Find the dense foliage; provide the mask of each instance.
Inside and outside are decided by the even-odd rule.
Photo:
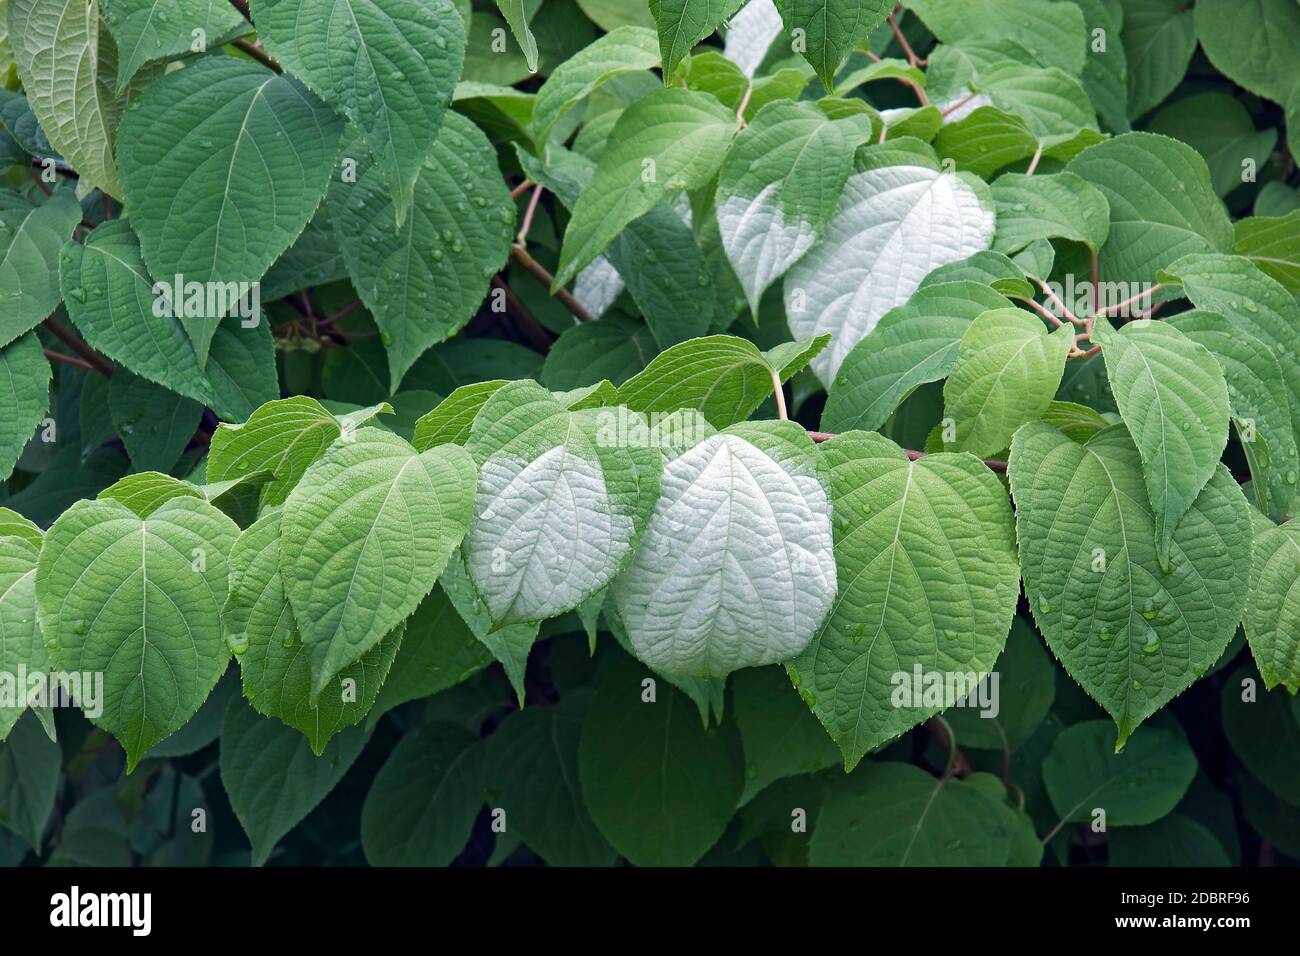
[[[249,863],[313,863],[786,864],[1219,864],[1300,858],[1300,533],[1290,519],[1300,477],[1300,197],[1293,153],[1300,127],[1300,3],[1290,0],[615,0],[0,0],[0,859],[10,863]]]

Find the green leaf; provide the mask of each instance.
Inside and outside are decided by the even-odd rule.
[[[92,713],[96,703],[85,696],[78,702],[95,724],[115,735],[126,751],[128,773],[153,745],[168,737],[194,715],[223,672],[230,657],[219,617],[227,592],[227,555],[240,531],[228,517],[205,501],[181,496],[162,505],[145,520],[114,501],[80,501],[65,512],[48,531],[36,573],[39,617],[53,664],[59,671],[104,673],[102,715]]]
[[[61,770],[61,750],[47,735],[34,713],[19,720],[6,741],[0,743],[0,825],[19,835],[39,854],[43,842],[42,838],[54,806]]]
[[[279,722],[259,716],[238,694],[231,699],[221,731],[220,776],[231,805],[252,846],[252,865],[262,866],[272,854],[276,844],[324,799],[351,767],[369,739],[369,732],[359,727],[350,728],[333,740],[320,757],[313,755],[305,736]]]
[[[778,5],[787,33],[802,40],[803,46],[798,50],[816,71],[828,92],[832,89],[835,76],[852,51],[867,45],[872,32],[883,23],[894,6],[887,0],[781,0]]]
[[[1128,60],[1128,115],[1135,120],[1163,101],[1182,81],[1197,46],[1196,27],[1194,9],[1181,0],[1123,0],[1124,18],[1121,40]]]
[[[1136,731],[1127,743],[1115,743],[1113,727],[1104,720],[1078,722],[1058,735],[1043,763],[1043,779],[1054,808],[1064,821],[1072,823],[1093,822],[1095,809],[1104,810],[1106,827],[1144,826],[1163,818],[1178,804],[1197,773],[1197,759],[1183,734],[1177,729],[1150,727]]]
[[[522,708],[525,696],[524,677],[530,652],[539,635],[538,623],[516,624],[496,628],[486,603],[473,583],[462,554],[458,552],[450,561],[438,582],[460,616],[478,641],[491,652],[492,657],[501,663]]]
[[[314,754],[320,756],[331,738],[346,727],[363,721],[390,669],[403,636],[402,624],[356,661],[338,673],[332,691],[314,696],[310,658],[286,599],[280,570],[282,514],[274,510],[250,526],[235,543],[230,555],[230,590],[221,614],[228,642],[244,650],[238,655],[245,697],[256,710],[304,733]]]
[[[23,539],[39,550],[43,541],[44,534],[36,524],[22,515],[5,507],[0,507],[0,538],[13,536]]]
[[[1074,327],[1067,323],[1048,333],[1041,318],[1019,308],[1004,308],[984,313],[970,323],[961,340],[959,357],[944,387],[945,414],[955,425],[955,439],[944,446],[950,451],[968,451],[983,458],[998,453],[1007,447],[1018,426],[1041,417],[1057,392],[1069,352],[1074,342]]]
[[[336,157],[344,122],[296,81],[235,57],[205,57],[156,81],[123,120],[118,155],[131,225],[137,234],[150,275],[165,277],[181,275],[186,283],[252,283],[258,281],[307,226],[324,195]],[[184,327],[194,344],[201,369],[206,363],[210,340],[221,314],[189,319]],[[177,204],[176,195],[191,197]]]
[[[1175,812],[1148,826],[1121,828],[1108,836],[1108,865],[1122,867],[1226,867],[1232,865],[1224,848],[1216,836],[1205,827],[1191,818]]]
[[[464,445],[470,438],[473,422],[485,403],[508,382],[502,380],[494,380],[459,387],[433,409],[416,421],[412,443],[417,450],[422,452],[441,444],[455,444]]]
[[[46,202],[34,206],[12,193],[0,193],[0,299],[5,302],[4,314],[0,319],[0,347],[7,345],[42,322],[58,305],[60,300],[58,266],[60,251],[83,215],[71,191],[60,189]]]
[[[1217,68],[1237,85],[1278,103],[1285,103],[1300,80],[1300,8],[1288,0],[1198,0],[1195,9],[1196,35],[1206,55]]]
[[[623,408],[570,412],[546,390],[529,380],[507,384],[489,398],[476,418],[466,447],[479,465],[474,517],[462,548],[469,572],[496,625],[536,622],[570,611],[605,588],[629,559],[659,495],[660,450],[617,440],[619,429],[637,425],[648,432],[644,418]]]
[[[712,96],[672,87],[638,99],[620,115],[592,180],[577,201],[566,235],[553,289],[565,285],[608,246],[629,223],[648,212],[674,191],[698,189],[712,180],[737,129],[736,118]]]
[[[765,106],[735,139],[720,168],[716,205],[723,246],[756,316],[763,292],[803,256],[829,223],[851,169],[855,148],[871,138],[871,122],[862,116],[834,122],[812,104],[777,101]]]
[[[658,350],[647,324],[616,313],[603,317],[600,321],[576,325],[562,333],[547,355],[540,377],[542,382],[552,389],[570,389],[589,384],[593,381],[608,380],[620,386],[645,367]]]
[[[263,507],[282,504],[310,465],[322,456],[332,443],[342,435],[345,422],[329,412],[316,400],[306,396],[293,396],[263,404],[243,424],[222,424],[212,436],[207,463],[207,478],[212,481],[224,481],[260,471],[269,471],[274,477],[264,488],[261,500]]]
[[[1133,283],[1154,280],[1158,271],[1188,253],[1229,252],[1233,242],[1232,227],[1221,201],[1215,195],[1204,159],[1190,146],[1153,133],[1128,133],[1091,147],[1070,162],[1067,170],[1087,180],[1103,193],[1110,205],[1110,237],[1100,254],[1101,276]]]
[[[959,170],[987,179],[1005,167],[1022,160],[1029,160],[1041,147],[1044,158],[1068,162],[1085,149],[1105,139],[1098,133],[1086,127],[1073,137],[1050,137],[1040,141],[1021,117],[992,106],[980,106],[969,115],[942,128],[934,141],[934,147],[941,159],[951,159]]]
[[[504,810],[508,831],[513,831],[550,866],[611,866],[618,856],[597,829],[583,801],[579,780],[579,740],[591,693],[585,690],[565,695],[555,708],[529,707],[507,716],[492,734],[489,744],[489,786],[493,807]]]
[[[994,232],[992,202],[963,178],[917,165],[899,165],[873,169],[850,176],[833,217],[820,239],[787,274],[783,292],[791,331],[797,338],[831,333],[830,347],[813,361],[813,369],[824,383],[832,382],[844,358],[889,310],[906,302],[931,270],[988,248]]]
[[[953,779],[939,780],[913,765],[891,762],[870,764],[830,786],[810,842],[809,863],[814,866],[1005,866],[1013,851],[1015,831],[1002,803],[996,802],[972,782]]]
[[[1227,93],[1211,92],[1188,96],[1165,107],[1151,119],[1148,125],[1150,131],[1179,139],[1193,146],[1203,155],[1209,167],[1215,192],[1223,197],[1244,183],[1247,170],[1244,164],[1249,159],[1254,165],[1252,169],[1265,165],[1277,141],[1277,129],[1256,130],[1251,114],[1241,102]]]
[[[322,205],[303,232],[294,243],[276,262],[261,281],[260,289],[263,300],[272,301],[311,286],[323,286],[347,277],[347,270],[326,206]]]
[[[1158,560],[1167,567],[1175,529],[1215,471],[1227,441],[1229,397],[1222,369],[1210,351],[1171,325],[1149,320],[1132,321],[1115,333],[1104,319],[1098,319],[1093,335],[1101,346],[1112,391],[1141,457],[1150,503],[1153,508]]]
[[[359,162],[355,184],[337,179],[330,188],[329,209],[336,237],[359,295],[374,317],[382,335],[394,393],[406,372],[429,347],[450,337],[471,319],[487,292],[490,277],[505,264],[516,215],[490,142],[469,120],[452,113],[447,116],[438,139],[421,165],[410,214],[398,228],[393,226],[393,205],[377,165]]]
[[[537,41],[529,25],[525,0],[496,0],[496,5],[509,25],[524,55],[529,71],[536,74],[538,67],[538,48]]]
[[[992,668],[1003,649],[1016,604],[1019,582],[1010,510],[1004,488],[979,460],[967,454],[938,454],[911,463],[903,450],[878,434],[855,432],[837,437],[821,447],[831,471],[835,527],[835,554],[841,585],[828,619],[807,649],[789,665],[791,677],[806,702],[837,743],[850,769],[862,756],[946,708],[945,702],[911,699],[914,670],[958,675],[972,687]],[[952,582],[940,590],[932,582]]]
[[[1005,255],[989,250],[985,250],[959,261],[942,266],[928,274],[920,288],[924,289],[936,284],[954,282],[971,282],[992,287],[994,291],[1009,297],[1032,298],[1035,293],[1034,288],[1025,277],[1024,271]]]
[[[205,404],[215,402],[213,390],[199,366],[194,345],[178,319],[166,314],[157,314],[153,285],[142,259],[138,241],[128,222],[118,219],[100,224],[81,244],[69,242],[63,248],[60,267],[62,293],[70,320],[92,348],[153,382]]]
[[[648,701],[646,682],[653,680],[643,666],[622,657],[600,672],[596,691],[583,723],[578,752],[579,777],[586,806],[602,835],[633,864],[645,866],[682,866],[695,864],[722,835],[742,794],[743,760],[737,735],[729,725],[705,728],[684,695],[660,683]]]
[[[463,849],[486,794],[486,750],[475,735],[453,723],[426,723],[404,736],[375,777],[361,812],[361,838],[367,861],[374,866],[447,866]]]
[[[559,121],[566,113],[610,80],[627,73],[633,73],[658,67],[660,60],[658,41],[654,31],[637,26],[620,26],[556,67],[538,91],[532,118],[532,132],[537,143],[544,144]]]
[[[746,0],[649,0],[651,14],[654,18],[658,33],[663,65],[663,74],[666,81],[675,73],[678,64],[696,45],[714,32],[744,4]]]
[[[177,57],[194,52],[197,30],[204,45],[202,49],[213,48],[253,29],[233,5],[216,3],[211,0],[102,0],[102,14],[116,41],[119,56],[115,85],[116,95],[121,95],[142,66],[152,61]]]
[[[458,446],[441,446],[419,455],[405,440],[376,428],[362,428],[349,440],[336,441],[307,471],[285,501],[281,567],[289,602],[312,661],[312,700],[340,671],[364,655],[413,612],[430,590],[469,526],[476,469],[470,456]]]
[[[1255,670],[1244,664],[1225,680],[1220,698],[1223,728],[1233,752],[1249,773],[1277,797],[1293,806],[1300,806],[1300,783],[1293,770],[1300,755],[1300,707],[1290,694],[1278,688],[1260,695]]]
[[[1217,255],[1190,255],[1169,265],[1158,277],[1162,283],[1182,287],[1182,292],[1197,308],[1222,315],[1236,328],[1242,329],[1267,344],[1278,359],[1291,397],[1292,419],[1300,435],[1300,305],[1285,287],[1265,274],[1255,265],[1244,257]]]
[[[1251,536],[1250,509],[1236,483],[1221,465],[1174,531],[1165,571],[1157,560],[1155,525],[1136,446],[1122,425],[1100,431],[1081,446],[1047,424],[1025,425],[1013,439],[1008,475],[1016,505],[1016,524],[1025,589],[1038,628],[1065,669],[1117,722],[1121,747],[1136,727],[1213,666],[1231,641],[1245,604]]]
[[[836,746],[803,703],[781,667],[772,666],[738,671],[731,679],[736,721],[741,736],[745,760],[745,787],[740,803],[745,804],[774,781],[802,774],[813,773],[836,765],[841,761]]]
[[[5,536],[0,526],[0,685],[6,692],[0,700],[0,742],[6,738],[26,709],[26,685],[19,677],[22,668],[28,673],[48,673],[49,661],[37,620],[35,581],[37,560],[41,545],[39,533],[34,543],[29,537]]]
[[[1039,62],[1059,64],[1066,72],[1076,76],[1082,73],[1087,55],[1084,17],[1076,5],[1045,0],[908,0],[906,6],[917,14],[941,42],[949,44],[964,44],[968,41],[1009,37],[1030,51]]]
[[[1030,132],[1043,147],[1065,143],[1087,129],[1096,132],[1097,126],[1094,109],[1082,84],[1073,75],[1055,67],[1044,69],[1008,61],[1000,63],[980,72],[976,85],[995,107],[1023,119]]]
[[[1300,530],[1291,521],[1278,527],[1266,522],[1256,530],[1252,560],[1249,595],[1246,603],[1244,625],[1251,650],[1268,689],[1282,683],[1293,695],[1300,689],[1300,596],[1295,589],[1300,577]]]
[[[1291,424],[1290,398],[1281,366],[1270,348],[1252,334],[1214,313],[1194,311],[1171,317],[1169,324],[1209,350],[1223,369],[1232,416],[1237,426],[1243,450],[1251,467],[1252,492],[1264,512],[1288,513],[1296,488],[1295,478],[1300,467]]]
[[[890,310],[873,329],[846,357],[831,389],[821,422],[824,431],[878,430],[917,386],[946,378],[957,364],[961,340],[974,320],[987,311],[1009,308],[1008,300],[986,285],[971,280],[923,285],[906,304]]]
[[[49,407],[52,372],[36,333],[30,332],[0,350],[0,476],[8,477],[36,428],[44,418]]]
[[[98,500],[112,500],[120,503],[141,518],[148,518],[164,504],[174,499],[184,497],[199,499],[204,497],[200,489],[191,483],[152,471],[128,475],[110,485],[96,496]]]
[[[53,148],[78,172],[83,190],[93,186],[119,199],[123,195],[114,161],[114,141],[129,97],[112,94],[117,71],[117,50],[111,35],[101,28],[98,0],[69,5],[61,0],[11,0],[7,5],[8,26],[17,70],[29,102]]]
[[[115,429],[122,438],[133,465],[139,471],[169,471],[185,450],[198,427],[203,411],[201,404],[162,388],[146,379],[120,371],[111,378],[109,405]]]
[[[1056,670],[1039,637],[1024,619],[1015,617],[1004,650],[997,662],[995,695],[996,708],[976,709],[971,705],[951,708],[943,715],[955,733],[959,747],[1013,752],[1026,743],[1045,721],[1055,696]]]
[[[592,279],[601,282],[602,299],[591,311],[603,313],[623,289],[624,283],[662,349],[706,332],[714,325],[713,299],[702,291],[711,283],[707,264],[691,229],[669,202],[662,202],[627,225],[606,250],[605,254],[579,273],[574,291],[584,303],[594,295],[585,287]],[[541,164],[519,151],[521,163],[529,174],[556,193],[567,207],[574,208],[593,176],[594,166],[582,156],[552,145],[548,152],[548,163]],[[698,307],[683,311],[681,302],[694,300]]]
[[[1235,236],[1234,253],[1249,259],[1265,273],[1282,284],[1292,295],[1300,295],[1300,208],[1284,216],[1274,217],[1253,217],[1237,221],[1234,225]]]
[[[462,682],[489,665],[493,659],[486,646],[479,641],[461,617],[441,586],[436,586],[405,624],[405,632],[392,667],[367,718],[368,725],[373,727],[382,715],[403,703],[431,696]]]
[[[634,412],[666,413],[684,409],[696,409],[715,427],[726,427],[745,420],[773,393],[773,377],[779,375],[783,382],[806,368],[813,357],[826,346],[827,336],[782,345],[763,353],[749,340],[727,335],[714,335],[683,342],[661,353],[641,372],[629,379],[619,389],[619,400]]]
[[[629,25],[654,28],[654,20],[646,5],[635,3],[629,4],[624,0],[577,0],[579,8],[595,23],[604,30],[613,31],[621,27]]]
[[[1127,109],[1128,78],[1130,74],[1127,52],[1120,38],[1125,11],[1119,0],[1073,0],[1084,14],[1086,30],[1090,41],[1081,80],[1105,128],[1117,133],[1130,131]],[[1099,35],[1106,39],[1099,51],[1095,40]]]
[[[993,245],[995,251],[1013,255],[1039,239],[1067,239],[1082,243],[1095,252],[1105,245],[1110,230],[1109,207],[1105,194],[1078,176],[1064,172],[1053,175],[1027,176],[1008,172],[997,179],[992,188],[997,214],[997,230]]]
[[[377,167],[377,175],[392,200],[391,215],[400,226],[411,209],[416,179],[435,142],[464,61],[467,28],[448,0],[252,0],[252,17],[270,54],[326,103],[357,126]]]

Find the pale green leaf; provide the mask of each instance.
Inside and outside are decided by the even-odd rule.
[[[622,26],[599,38],[592,44],[557,66],[538,91],[532,118],[532,128],[536,141],[544,144],[558,121],[571,109],[609,80],[621,75],[650,69],[659,65],[660,55],[657,37],[653,30],[635,26]]]
[[[1157,552],[1161,564],[1166,566],[1177,526],[1216,470],[1226,442],[1230,412],[1228,390],[1221,367],[1211,352],[1169,324],[1137,319],[1114,332],[1106,321],[1098,318],[1093,335],[1102,348],[1112,392],[1140,454],[1155,525]]]
[[[285,501],[281,567],[289,602],[311,659],[314,699],[338,672],[364,655],[413,612],[432,587],[469,526],[476,471],[471,457],[458,446],[445,445],[419,455],[404,439],[375,428],[361,428],[348,440],[337,440],[306,472]]]
[[[1157,559],[1155,521],[1143,478],[1140,455],[1123,426],[1105,428],[1081,446],[1047,424],[1031,422],[1019,431],[1012,442],[1009,477],[1016,505],[1017,534],[1026,593],[1038,628],[1068,673],[1116,720],[1121,747],[1135,728],[1215,664],[1232,638],[1246,601],[1251,539],[1250,509],[1236,483],[1221,465],[1174,531],[1166,572]]]
[[[1271,217],[1258,216],[1237,221],[1234,225],[1235,237],[1233,253],[1250,259],[1266,274],[1278,281],[1294,295],[1300,295],[1300,208],[1283,216]]]
[[[580,270],[601,254],[627,224],[648,212],[674,191],[697,189],[712,180],[738,127],[735,116],[709,95],[670,87],[637,100],[620,115],[592,180],[577,201],[566,234],[554,287],[566,285]]]
[[[887,0],[780,0],[779,7],[788,35],[801,36],[794,31],[802,31],[803,46],[800,52],[816,71],[828,92],[832,87],[834,78],[851,52],[867,45],[872,32],[883,23],[894,6]]]
[[[1069,163],[1067,170],[1090,182],[1105,195],[1110,207],[1110,237],[1100,254],[1101,278],[1136,283],[1155,280],[1157,272],[1187,253],[1229,252],[1233,242],[1233,229],[1220,199],[1214,194],[1205,160],[1190,146],[1154,133],[1128,133],[1089,148]]]
[[[1004,308],[984,313],[970,323],[963,336],[957,361],[944,387],[945,413],[955,427],[955,439],[944,446],[953,451],[968,451],[982,458],[996,454],[1008,447],[1012,435],[1021,424],[1040,418],[1058,389],[1073,341],[1074,327],[1067,323],[1049,333],[1040,318],[1019,308]]]
[[[701,41],[710,35],[745,4],[745,0],[649,0],[650,10],[656,24],[662,56],[664,78],[671,78],[679,62]]]
[[[917,386],[946,378],[957,364],[960,342],[971,322],[986,311],[1007,308],[1009,301],[986,285],[973,281],[927,283],[904,304],[889,311],[876,326],[846,357],[832,386],[820,424],[828,432],[878,429]]]
[[[945,709],[944,701],[916,700],[900,691],[912,687],[914,670],[958,675],[973,688],[983,674],[991,671],[1004,645],[1018,598],[1019,582],[1010,509],[1003,487],[981,462],[967,454],[938,454],[911,463],[902,449],[877,434],[855,432],[837,437],[821,447],[830,466],[836,522],[835,547],[840,587],[828,619],[807,649],[788,666],[796,687],[841,749],[847,769],[856,765],[863,755]]]
[[[1103,192],[1074,174],[1062,172],[1054,175],[1027,176],[1013,173],[1003,174],[991,185],[997,214],[997,230],[993,245],[995,251],[1012,254],[1041,239],[1067,239],[1083,243],[1095,252],[1106,243],[1110,228],[1109,205]]]
[[[20,677],[21,672],[41,674],[49,671],[49,660],[38,623],[35,584],[37,560],[41,545],[39,536],[34,543],[26,537],[0,535],[0,693],[0,742],[6,738],[26,708],[27,682]]]
[[[221,627],[221,608],[227,593],[227,555],[239,533],[237,526],[213,505],[192,497],[179,497],[162,505],[145,520],[115,501],[80,501],[63,514],[48,531],[36,574],[40,621],[55,668],[66,671],[104,673],[103,714],[89,717],[123,743],[129,771],[150,748],[176,731],[197,711],[225,669],[230,654]],[[95,704],[84,697],[78,702],[85,710]]]

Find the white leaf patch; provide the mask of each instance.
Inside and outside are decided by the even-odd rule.
[[[501,454],[487,459],[480,471],[477,498],[479,509],[464,545],[470,573],[496,621],[542,620],[565,612],[608,584],[632,543],[635,522],[612,502],[600,466],[558,445],[528,463],[513,455]]]
[[[995,216],[963,178],[919,166],[894,166],[860,172],[849,178],[835,214],[820,240],[785,276],[785,299],[790,328],[796,338],[830,332],[831,344],[811,365],[823,383],[831,384],[845,356],[891,308],[904,304],[933,269],[968,257],[991,246]]]
[[[718,208],[718,220],[726,251],[755,311],[763,291],[811,248],[817,236],[813,223],[798,219],[788,223],[781,202],[784,182],[776,181],[765,186],[756,198],[748,199],[742,195],[729,196]]]
[[[614,597],[636,653],[644,663],[668,675],[718,677],[740,668],[785,661],[805,648],[829,611],[836,589],[829,500],[825,487],[815,476],[786,470],[759,448],[737,435],[717,433],[665,465],[662,492],[641,545],[627,571],[614,585]]]
[[[747,76],[752,78],[765,57],[772,44],[783,31],[783,23],[779,12],[772,0],[751,0],[731,19],[725,36],[724,55],[738,65]]]

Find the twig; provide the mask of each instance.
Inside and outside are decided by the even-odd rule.
[[[233,40],[233,45],[251,57],[277,73],[283,73],[282,67],[257,45],[243,38]]]
[[[775,368],[771,368],[770,371],[774,389],[774,396],[777,406],[778,418],[782,421],[788,421],[788,413],[785,399],[784,390],[779,371]]]
[[[946,752],[947,756],[944,772],[940,778],[941,783],[955,775],[963,777],[968,776],[971,772],[970,764],[957,746],[956,738],[949,724],[941,717],[936,716],[928,721],[926,725],[938,746]]]
[[[1047,283],[1039,278],[1038,283],[1042,290],[1061,312],[1064,317],[1074,324],[1082,326],[1086,325],[1085,321],[1075,316],[1064,302],[1050,287]]]
[[[1049,310],[1030,297],[1018,296],[1010,297],[1029,306],[1038,314],[1052,323],[1057,328],[1064,326],[1065,322]]]
[[[512,189],[510,194],[513,199],[516,199],[531,188],[533,184],[531,180],[525,178],[524,181]]]
[[[979,95],[977,92],[973,92],[968,95],[956,103],[941,112],[941,117],[945,119],[969,103]]]
[[[245,19],[251,21],[252,20],[250,12],[248,0],[230,0],[231,4],[238,10]]]
[[[87,370],[94,371],[93,367],[86,361],[47,348],[43,351],[47,358]]]
[[[511,257],[549,290],[555,281],[555,277],[531,256],[524,247],[516,243],[511,247]],[[553,293],[554,298],[567,308],[578,322],[587,322],[594,321],[594,317],[563,287]]]
[[[355,299],[351,303],[319,321],[321,325],[330,325],[351,315],[360,309],[362,304],[360,299]]]
[[[754,91],[754,87],[751,82],[747,87],[746,91],[738,107],[736,115],[737,121],[742,126],[747,125],[745,119],[745,113],[751,100]]]
[[[1099,311],[1097,315],[1106,316],[1112,316],[1122,314],[1124,310],[1153,295],[1164,288],[1163,284],[1158,283],[1150,288],[1128,299]]]
[[[39,175],[32,166],[27,167],[28,172],[32,179],[43,192],[47,196],[51,196],[52,192],[46,184],[42,180]]]
[[[499,274],[492,277],[492,286],[502,291],[505,298],[507,309],[514,318],[517,328],[534,347],[543,352],[548,352],[555,338],[531,313]]]
[[[112,365],[80,339],[73,331],[53,316],[49,316],[43,321],[48,330],[67,345],[83,359],[95,371],[106,377],[111,377],[113,373]]]
[[[808,430],[807,433],[810,439],[816,443],[822,443],[836,438],[837,434]],[[997,473],[1006,473],[1008,462],[995,459],[987,459],[983,462],[989,469]],[[910,461],[916,461],[927,456],[927,452],[908,449],[903,449]]]
[[[916,54],[897,23],[896,16],[903,9],[900,3],[887,19],[892,31],[899,42],[911,66],[916,67],[926,65],[926,61],[920,59]]]
[[[1034,154],[1026,171],[1026,176],[1033,176],[1041,159],[1043,151],[1042,143],[1040,143]]]
[[[526,245],[527,238],[530,231],[534,216],[541,197],[544,191],[544,187],[537,185],[534,189],[526,210],[516,241],[520,245]]]

